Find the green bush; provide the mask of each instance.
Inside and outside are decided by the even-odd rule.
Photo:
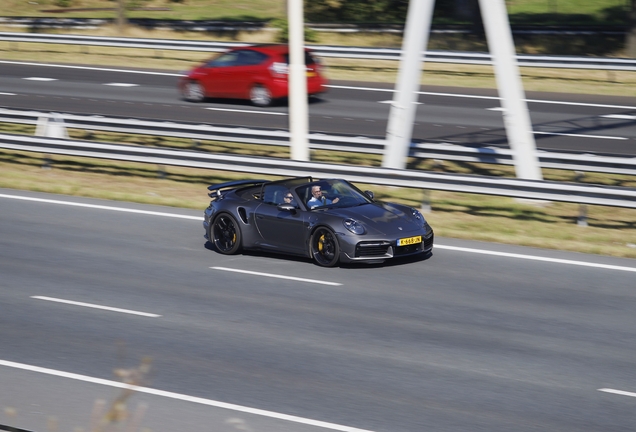
[[[270,26],[279,30],[279,32],[276,38],[276,42],[285,43],[289,41],[289,22],[285,19],[277,19],[270,22]],[[307,27],[304,27],[304,40],[308,42],[317,42],[317,33],[313,30]]]

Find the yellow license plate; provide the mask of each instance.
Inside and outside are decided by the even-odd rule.
[[[316,72],[307,72],[307,77],[315,77],[317,75]]]
[[[422,242],[422,240],[421,236],[416,236],[412,237],[399,239],[397,241],[397,246],[402,246],[420,243]]]

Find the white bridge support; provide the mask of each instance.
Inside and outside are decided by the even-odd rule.
[[[309,161],[308,126],[308,101],[306,72],[304,48],[304,27],[303,0],[288,0],[287,6],[288,10],[290,60],[289,69],[289,118],[291,153],[291,160]]]
[[[516,59],[514,45],[504,0],[479,0],[483,20],[489,47],[492,54],[497,84],[503,110],[503,118],[509,144],[514,153],[514,160],[517,177],[530,180],[541,180],[542,176],[536,152],[536,145],[521,79]],[[411,0],[409,6],[400,69],[387,129],[387,143],[382,167],[404,169],[406,163],[411,140],[416,107],[417,93],[422,66],[421,53],[426,47],[430,30],[434,0]]]
[[[423,63],[421,59],[421,53],[427,48],[435,0],[410,0],[409,5],[403,40],[399,71],[387,126],[385,153],[383,159],[382,167],[404,169],[407,161],[412,135]]]

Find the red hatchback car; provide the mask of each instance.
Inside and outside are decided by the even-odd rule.
[[[276,100],[288,96],[288,80],[289,50],[288,45],[270,45],[258,45],[233,48],[194,68],[181,78],[179,84],[179,89],[184,99],[195,102],[201,101],[208,97],[244,99],[249,99],[255,106],[269,106]],[[307,76],[308,95],[313,96],[324,92],[327,81],[322,74],[320,62],[312,55],[311,50],[305,49],[305,61]]]

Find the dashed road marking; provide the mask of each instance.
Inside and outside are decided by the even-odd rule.
[[[251,114],[263,114],[268,115],[287,116],[288,114],[286,113],[267,111],[243,110],[235,109],[219,108],[215,108],[209,107],[204,109],[214,111],[235,112]]]
[[[131,310],[111,307],[81,302],[48,297],[44,296],[31,296],[31,298],[36,299],[47,301],[67,304],[71,305],[104,310],[115,312],[156,318],[157,317],[161,317],[161,315]]]
[[[304,282],[309,283],[326,285],[333,286],[341,286],[341,283],[331,282],[313,279],[309,279],[283,275],[266,273],[245,270],[237,269],[222,267],[209,267],[212,269],[246,274],[267,277],[283,279]]]
[[[619,395],[632,397],[636,397],[636,393],[613,389],[605,388],[600,388],[602,389],[598,389],[598,391],[615,394]]]
[[[134,87],[139,86],[138,84],[128,83],[106,83],[103,85],[118,87]]]
[[[36,81],[48,82],[49,81],[56,81],[58,80],[54,78],[38,77],[26,77],[25,80]]]
[[[631,120],[636,120],[636,115],[613,114],[612,114],[608,115],[603,115],[600,117],[605,118],[612,119]]]

